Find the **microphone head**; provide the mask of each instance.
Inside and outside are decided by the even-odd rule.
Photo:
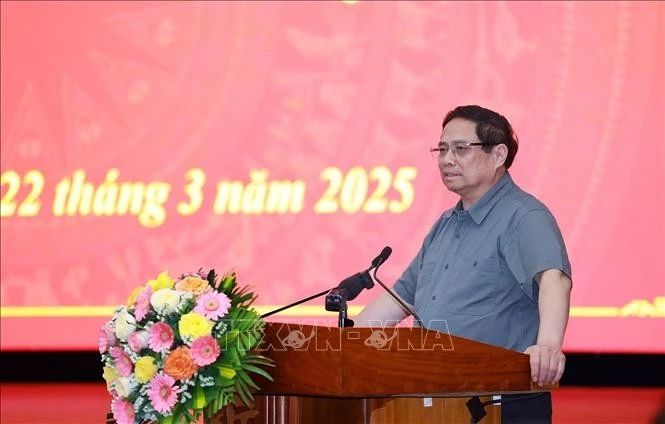
[[[381,251],[380,256],[382,258],[383,258],[382,262],[384,262],[388,259],[392,252],[392,248],[388,246],[387,246]]]
[[[385,247],[384,247],[380,254],[372,261],[371,267],[370,269],[379,267],[382,264],[387,260],[390,255],[391,255],[392,251],[391,247],[387,246]]]

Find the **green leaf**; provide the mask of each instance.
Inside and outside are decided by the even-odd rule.
[[[233,379],[229,379],[225,378],[218,374],[214,376],[215,384],[217,387],[222,388],[229,387],[233,386],[234,382]]]
[[[231,402],[233,398],[232,394],[233,392],[233,387],[226,387],[221,390],[216,401],[216,406],[215,410],[219,410],[230,403],[232,403]]]
[[[248,406],[253,398],[246,384],[242,379],[237,379],[235,384],[236,392],[240,398],[243,403]]]
[[[228,293],[232,293],[233,289],[235,288],[237,283],[236,280],[236,276],[235,272],[231,272],[223,277],[220,286],[223,292]]]
[[[185,419],[188,423],[195,422],[197,418],[196,417],[194,414],[190,413],[190,411],[186,409],[184,410],[182,415],[186,418]]]
[[[200,410],[201,409],[205,407],[206,403],[206,398],[204,389],[198,384],[197,384],[194,389],[194,393],[192,398],[194,401],[194,409]]]
[[[239,331],[235,329],[234,329],[224,334],[225,340],[227,344],[234,341],[238,336],[239,335]]]
[[[190,409],[194,407],[194,400],[193,398],[186,399],[188,400],[181,405],[183,405],[185,409]]]
[[[258,390],[259,388],[251,379],[246,372],[241,371],[237,374],[248,386]]]
[[[247,364],[243,364],[242,368],[247,371],[249,371],[262,376],[270,381],[274,381],[272,377],[270,376],[268,372],[260,368]]]
[[[207,277],[206,279],[212,288],[216,286],[215,281],[216,277],[217,277],[214,269],[212,269],[208,272]]]
[[[243,358],[243,362],[246,363],[261,365],[268,366],[274,366],[274,362],[271,359],[261,355],[255,354],[248,354]]]
[[[246,351],[250,350],[252,348],[252,344],[254,343],[256,339],[252,337],[252,336],[251,332],[242,332],[240,336],[242,344],[243,349]]]
[[[236,372],[233,368],[221,365],[217,366],[220,376],[226,379],[232,379],[236,376]]]
[[[247,350],[251,350],[257,346],[260,340],[258,335],[255,331],[250,333],[247,336],[247,342],[248,340],[247,346]]]
[[[171,411],[173,413],[168,417],[166,417],[171,419],[173,423],[178,423],[180,422],[180,418],[183,413],[183,409],[186,410],[186,406],[185,408],[182,404],[176,404]]]
[[[238,350],[236,344],[232,344],[234,345],[229,345],[223,360],[221,361],[222,363],[227,362],[234,364],[238,364],[240,362],[240,358]]]

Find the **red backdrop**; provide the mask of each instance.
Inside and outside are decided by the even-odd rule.
[[[167,268],[173,275],[203,266],[225,271],[234,267],[241,281],[255,286],[262,311],[334,286],[343,278],[363,268],[387,244],[395,251],[379,274],[386,283],[394,281],[416,252],[433,219],[457,200],[442,187],[436,166],[426,150],[438,140],[442,115],[457,104],[478,103],[503,112],[515,126],[522,144],[511,173],[518,184],[546,202],[557,218],[568,245],[574,276],[571,318],[565,346],[568,351],[665,352],[665,143],[664,104],[665,3],[654,2],[263,2],[2,2],[1,137],[2,195],[1,256],[2,349],[94,349],[97,327],[133,288]],[[320,301],[290,314],[327,316]],[[355,300],[355,310],[378,294],[378,287]]]

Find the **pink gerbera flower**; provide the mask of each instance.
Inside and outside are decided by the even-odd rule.
[[[117,424],[133,424],[135,421],[135,411],[132,403],[125,400],[118,398],[112,399],[111,408],[112,412],[115,420]]]
[[[153,351],[158,352],[165,350],[171,347],[174,340],[174,334],[172,328],[168,324],[159,322],[153,325],[149,330],[149,346]]]
[[[125,352],[122,348],[116,347],[112,347],[110,350],[110,354],[114,361],[116,368],[122,377],[126,377],[131,376],[133,369],[133,363],[130,358]]]
[[[216,320],[226,314],[231,306],[231,301],[225,294],[213,291],[200,295],[194,311],[212,320]]]
[[[150,300],[153,293],[152,287],[146,286],[138,297],[136,302],[134,315],[137,321],[143,320],[149,311],[150,307]]]
[[[147,394],[151,402],[153,408],[158,412],[165,414],[169,414],[174,405],[176,404],[179,390],[174,386],[175,380],[174,378],[161,372],[156,374],[150,382]]]
[[[100,327],[99,332],[98,342],[99,350],[100,354],[101,354],[107,351],[108,347],[109,347],[108,338],[106,334],[106,329],[104,325]]]
[[[109,321],[102,325],[99,331],[99,349],[100,353],[106,352],[110,347],[115,345],[117,341],[114,330],[112,321]]]
[[[190,352],[195,363],[200,366],[205,366],[213,363],[218,357],[220,353],[220,349],[216,340],[210,336],[203,336],[196,339],[191,346]]]

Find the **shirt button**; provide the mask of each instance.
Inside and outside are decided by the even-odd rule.
[[[455,238],[458,239],[460,238],[460,234],[455,234]]]
[[[450,267],[449,266],[447,263],[444,267],[445,271],[446,270]]]
[[[433,295],[432,298],[432,300],[436,300],[436,295]]]

